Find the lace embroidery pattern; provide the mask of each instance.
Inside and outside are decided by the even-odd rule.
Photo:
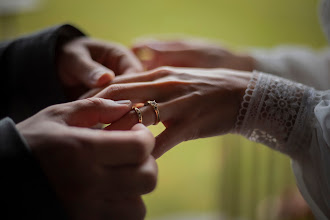
[[[313,110],[316,104],[320,98],[320,94],[316,92],[313,88],[278,77],[264,73],[254,72],[244,96],[236,123],[236,127],[235,131],[249,138],[250,140],[262,143],[268,146],[287,154],[294,152],[303,147],[307,147],[310,140]]]

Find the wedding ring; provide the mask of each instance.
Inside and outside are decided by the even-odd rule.
[[[143,120],[142,115],[142,113],[140,109],[136,107],[132,107],[132,108],[136,113],[138,117],[138,122],[141,123],[142,123],[142,118]]]
[[[160,114],[157,102],[155,100],[153,101],[148,101],[144,104],[145,106],[149,105],[153,107],[151,108],[153,108],[156,115],[156,119],[154,125],[157,125],[160,121]]]

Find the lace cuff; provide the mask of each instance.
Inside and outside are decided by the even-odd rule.
[[[313,89],[304,85],[287,80],[283,78],[255,71],[250,81],[245,93],[236,123],[235,131],[245,136],[251,140],[262,143],[270,147],[290,155],[294,155],[297,151],[309,146],[310,139],[312,134],[311,130],[315,116],[313,112],[314,108],[319,101],[321,94]]]

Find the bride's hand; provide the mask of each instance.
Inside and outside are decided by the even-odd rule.
[[[156,146],[153,153],[154,157],[158,157],[174,146],[181,142],[198,138],[214,136],[227,133],[233,131],[243,95],[250,79],[251,73],[247,72],[224,69],[202,69],[162,67],[158,69],[136,75],[121,76],[114,79],[114,83],[97,94],[96,97],[106,98],[115,100],[128,99],[135,103],[144,103],[149,100],[154,100],[158,103],[158,107],[160,112],[160,119],[166,128],[156,139]],[[133,110],[122,118],[108,127],[107,129],[120,130],[130,129],[138,120],[136,112]],[[143,124],[150,125],[154,123],[156,119],[156,115],[154,109],[150,106],[144,106],[140,108],[143,116]]]
[[[254,69],[255,63],[254,59],[249,55],[234,53],[215,43],[200,39],[185,39],[183,40],[168,41],[150,40],[146,40],[137,43],[132,47],[133,51],[140,59],[144,66],[148,70],[163,66],[186,67],[209,68],[227,68],[240,70],[251,71]]]

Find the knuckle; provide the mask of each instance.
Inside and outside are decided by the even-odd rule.
[[[170,75],[171,75],[173,68],[169,67],[158,67],[158,69],[157,67],[153,73],[154,76],[162,77],[166,77]]]
[[[144,193],[148,193],[152,191],[156,188],[157,182],[157,177],[158,171],[157,164],[154,162],[151,168],[147,170],[142,173],[142,177],[144,186]]]
[[[107,43],[107,51],[112,57],[116,58],[116,60],[120,59],[125,58],[128,56],[129,56],[130,51],[124,46],[121,44],[115,43],[111,42],[113,43]]]
[[[174,86],[181,85],[181,81],[179,81],[176,77],[172,76],[168,76],[162,83],[164,86],[168,86],[172,85]]]
[[[149,144],[145,137],[136,134],[134,137],[133,145],[132,146],[134,153],[135,156],[137,161],[143,161],[147,157],[150,152],[149,148]]]
[[[173,88],[172,89],[172,91],[177,91],[175,92],[179,95],[182,95],[187,92],[191,91],[191,89],[188,82],[183,81],[171,76],[167,77],[166,78],[166,79],[162,81],[159,82],[159,86],[160,86],[165,89],[169,87]]]
[[[197,129],[194,130],[186,133],[188,134],[184,135],[184,141],[194,140],[199,138],[200,136],[200,131]]]
[[[113,54],[118,58],[116,59],[121,59],[126,58],[127,54],[125,50],[125,48],[119,47],[118,47],[113,50]]]
[[[60,116],[61,117],[69,112],[71,108],[66,104],[60,104],[58,105],[54,105],[46,108],[45,110],[46,114],[52,116],[52,117],[56,117]]]
[[[136,134],[140,137],[140,141],[145,145],[146,149],[150,152],[152,151],[155,145],[155,138],[151,132],[146,127],[145,130],[141,130],[137,132],[139,134]]]
[[[149,142],[153,137],[153,136],[149,129],[148,128],[144,126],[143,129],[141,129],[135,133],[138,133],[139,135],[144,137],[145,140],[146,138]]]
[[[86,104],[91,104],[93,106],[103,106],[104,104],[104,100],[100,98],[97,98],[93,97],[91,98],[87,98],[84,100],[88,103]]]
[[[157,68],[159,70],[168,72],[172,72],[173,68],[174,67],[167,66],[164,66]]]

